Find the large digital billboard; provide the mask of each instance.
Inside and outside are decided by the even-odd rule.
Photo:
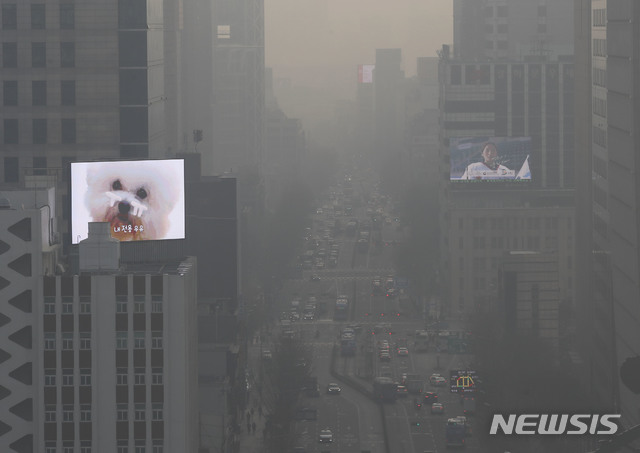
[[[71,164],[71,213],[72,243],[76,244],[88,237],[88,222],[109,222],[112,237],[124,241],[183,239],[185,235],[184,164],[182,159],[163,160],[80,162]]]
[[[529,164],[531,151],[531,137],[477,137],[475,138],[456,138],[450,139],[450,180],[463,182],[476,181],[531,181],[532,177]]]

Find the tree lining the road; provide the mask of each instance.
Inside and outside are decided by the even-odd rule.
[[[309,382],[311,375],[310,363],[312,359],[310,349],[297,338],[290,338],[282,337],[277,341],[273,353],[273,357],[264,370],[263,386],[262,391],[267,420],[265,430],[265,446],[270,453],[279,453],[293,450],[296,439],[294,428],[297,408],[303,387]]]

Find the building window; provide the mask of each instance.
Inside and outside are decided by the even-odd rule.
[[[74,420],[74,409],[73,405],[64,405],[63,408],[63,421],[66,422],[73,422]]]
[[[89,405],[81,405],[80,408],[80,421],[83,422],[90,422],[92,417],[91,416],[91,406]]]
[[[91,300],[89,296],[81,296],[80,299],[80,313],[88,314],[91,313]]]
[[[74,382],[73,369],[63,369],[62,372],[62,385],[65,386],[73,386]]]
[[[163,404],[161,403],[153,403],[152,408],[152,420],[155,421],[162,421],[163,419]]]
[[[163,440],[159,439],[160,440],[153,440],[153,453],[163,453]]]
[[[146,417],[145,416],[145,405],[143,404],[136,404],[135,407],[135,421],[145,421]]]
[[[56,348],[56,344],[55,333],[49,332],[48,332],[44,334],[44,349],[47,350],[55,350]]]
[[[500,33],[508,33],[508,24],[498,24],[497,27],[497,32]]]
[[[17,68],[18,57],[17,54],[17,42],[4,42],[2,46],[3,50],[3,68]]]
[[[116,348],[119,349],[127,349],[128,347],[127,341],[128,333],[125,331],[119,331],[117,332],[116,333]]]
[[[17,29],[17,4],[2,4],[2,26],[3,30],[13,30]]]
[[[129,453],[128,445],[128,441],[126,440],[118,440],[117,445],[117,453]]]
[[[42,68],[46,67],[46,42],[34,42],[31,44],[32,50],[32,68]]]
[[[18,106],[18,81],[3,81],[3,106]]]
[[[484,16],[487,17],[493,17],[493,7],[491,6],[485,6],[484,11]]]
[[[56,442],[54,441],[47,441],[45,444],[45,453],[56,453]]]
[[[44,299],[44,313],[47,314],[55,314],[55,297],[49,296],[45,296]]]
[[[138,331],[134,332],[134,348],[137,349],[144,349],[145,347],[145,332],[143,331]]]
[[[62,80],[61,83],[61,105],[66,106],[74,106],[76,102],[76,86],[75,81],[71,80]]]
[[[63,333],[62,336],[62,349],[65,350],[72,350],[74,346],[73,345],[73,333]]]
[[[91,386],[91,369],[80,369],[80,385],[83,386]]]
[[[47,90],[46,81],[32,81],[32,106],[45,106],[47,103]]]
[[[14,157],[4,157],[4,181],[7,183],[15,183],[19,182],[19,162],[18,158]],[[45,306],[45,313],[47,313],[46,310],[46,303]],[[55,311],[55,304],[54,306],[54,313]]]
[[[508,7],[505,5],[500,5],[496,7],[497,17],[507,17],[508,15]]]
[[[134,312],[137,313],[144,313],[144,308],[145,296],[143,295],[138,295],[134,296]]]
[[[45,405],[45,422],[56,422],[56,406],[54,405]]]
[[[540,33],[546,33],[547,31],[547,24],[545,23],[538,23],[537,26],[537,32]]]
[[[91,453],[92,449],[91,442],[92,441],[84,440],[82,441],[81,442],[80,453]]]
[[[163,339],[162,332],[160,331],[156,331],[152,332],[152,349],[162,349],[163,345]]]
[[[135,368],[134,371],[134,384],[137,385],[145,385],[145,369],[143,368]]]
[[[155,385],[162,385],[163,383],[163,369],[161,368],[152,368],[152,384]]]
[[[46,29],[46,23],[45,4],[31,4],[31,29]]]
[[[47,144],[47,119],[32,119],[32,138],[33,144]]]
[[[117,420],[120,421],[128,421],[128,405],[126,404],[118,404],[117,407]]]
[[[72,314],[73,312],[73,298],[68,296],[66,296],[62,298],[62,313],[65,314]]]
[[[60,42],[60,66],[64,68],[71,68],[75,67],[75,42]]]
[[[144,444],[142,442],[144,441],[136,441],[135,449],[135,453],[146,453],[146,448]]]
[[[32,162],[33,170],[33,174],[36,175],[46,175],[47,173],[47,158],[45,157],[33,157]]]
[[[83,350],[90,350],[91,348],[91,333],[89,332],[80,332],[80,349]]]
[[[65,3],[60,5],[60,28],[66,30],[75,28],[75,5],[73,4]]]
[[[494,28],[493,24],[485,24],[484,29],[485,33],[488,34],[492,34],[494,30]]]
[[[496,40],[497,49],[500,50],[504,50],[508,49],[508,41],[504,40],[498,40],[497,42]]]
[[[123,299],[122,296],[118,296],[118,297],[116,301],[116,312],[119,313],[127,313],[127,304],[126,295]]]
[[[4,133],[4,144],[18,144],[19,140],[19,125],[17,119],[3,119]]]
[[[127,368],[118,368],[116,377],[117,379],[117,385],[127,385],[128,383],[128,375]]]
[[[162,313],[162,296],[157,295],[153,295],[155,296],[152,296],[152,312],[155,313]]]
[[[44,383],[45,387],[55,387],[56,383],[56,369],[45,369],[44,374]]]
[[[61,119],[61,134],[62,140],[61,140],[63,144],[72,144],[76,143],[76,119]]]
[[[74,451],[73,442],[64,442],[63,445],[63,453],[74,453]]]

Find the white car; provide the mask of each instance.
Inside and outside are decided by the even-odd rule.
[[[329,443],[333,442],[333,435],[331,430],[327,428],[320,431],[319,437],[318,441],[321,443]]]
[[[327,387],[327,393],[330,394],[339,394],[341,393],[341,389],[339,385],[335,383],[329,383]]]

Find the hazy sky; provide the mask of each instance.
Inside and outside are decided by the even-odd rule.
[[[323,88],[333,85],[339,92],[348,93],[355,89],[356,69],[358,63],[375,63],[375,48],[401,48],[405,73],[410,76],[416,74],[416,57],[433,56],[443,43],[452,43],[453,24],[452,11],[453,0],[265,0],[265,25],[266,65],[273,68],[275,78],[288,77],[292,79],[293,84]],[[346,96],[353,98],[353,93]]]

